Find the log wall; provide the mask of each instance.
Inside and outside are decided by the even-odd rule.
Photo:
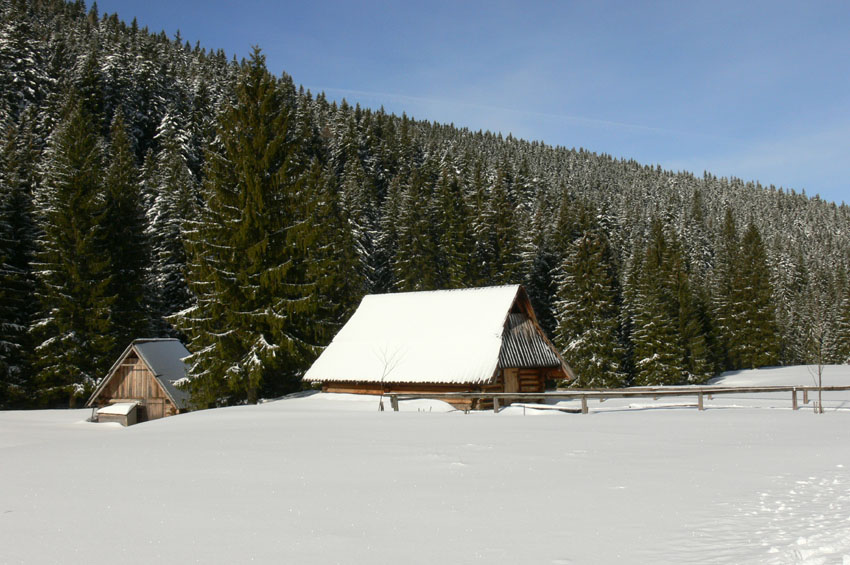
[[[323,382],[322,392],[378,395],[392,393],[406,393],[410,394],[427,393],[473,392],[500,392],[502,388],[501,382],[489,385],[451,384],[383,383],[365,382]],[[485,409],[487,404],[492,408],[492,401],[475,399],[450,399],[445,401],[461,410],[478,409]]]
[[[519,392],[526,393],[533,393],[545,391],[545,381],[544,370],[533,368],[521,368],[519,371]]]

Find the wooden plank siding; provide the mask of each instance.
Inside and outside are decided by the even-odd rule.
[[[98,397],[97,404],[101,406],[127,400],[137,400],[141,402],[138,408],[137,420],[141,422],[161,418],[179,413],[177,409],[171,402],[147,365],[139,358],[131,352],[117,369],[114,376]]]

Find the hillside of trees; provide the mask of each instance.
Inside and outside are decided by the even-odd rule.
[[[0,0],[0,408],[74,405],[82,401],[133,337],[178,336],[192,350],[190,387],[196,407],[242,402],[299,389],[299,377],[367,293],[524,283],[540,320],[579,377],[576,387],[697,383],[723,370],[808,362],[843,363],[850,359],[850,208],[793,191],[736,179],[676,172],[578,149],[569,149],[337,103],[297,87],[291,77],[270,75],[259,49],[244,61],[119,20],[81,2]]]

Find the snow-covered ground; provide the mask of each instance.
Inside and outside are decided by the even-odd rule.
[[[316,394],[250,406],[197,412],[130,427],[84,422],[90,411],[0,412],[0,563],[140,563],[145,562],[386,563],[850,563],[850,393],[828,393],[825,415],[815,415],[808,404],[792,412],[789,394],[715,398],[699,413],[692,398],[592,401],[589,416],[511,407],[499,412],[461,413],[433,400],[402,402],[402,412],[377,412],[377,398]],[[807,367],[740,372],[724,377],[723,384],[813,384]],[[850,384],[850,367],[829,367],[825,384]]]

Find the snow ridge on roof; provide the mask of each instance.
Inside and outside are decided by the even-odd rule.
[[[364,297],[357,310],[304,376],[304,381],[331,381],[405,383],[464,383],[483,384],[492,380],[497,368],[506,318],[519,290],[519,284],[506,286],[372,295]]]

